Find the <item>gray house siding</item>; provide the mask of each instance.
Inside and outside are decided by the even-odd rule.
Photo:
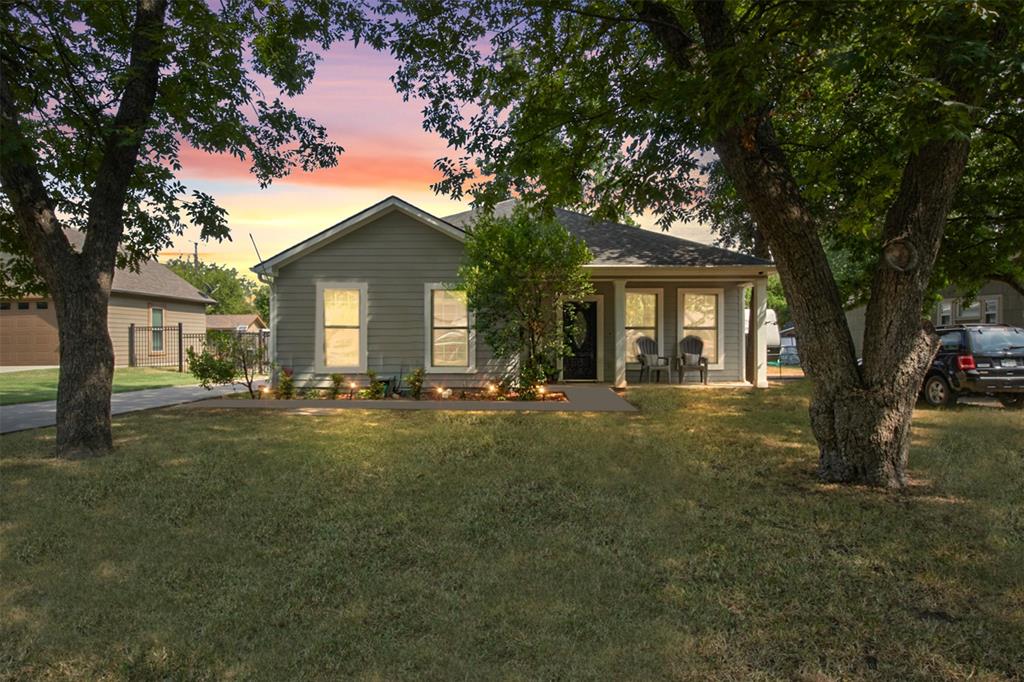
[[[316,321],[316,284],[318,280],[347,280],[367,283],[367,368],[385,376],[407,373],[425,365],[425,335],[424,284],[454,281],[463,253],[462,243],[398,211],[394,211],[281,267],[274,284],[276,321],[275,358],[280,365],[294,369],[297,385],[327,385],[330,376],[317,373],[315,367]],[[428,374],[427,384],[451,386],[475,385],[493,378],[500,371],[500,364],[481,339],[476,342],[476,373]],[[353,375],[354,380],[365,381],[365,375]]]
[[[998,281],[989,281],[979,290],[976,299],[984,299],[995,298],[998,302],[998,323],[1024,326],[1024,297],[1009,285]],[[866,306],[859,306],[846,312],[846,316],[857,355],[861,356],[863,349],[863,339],[866,327]],[[978,317],[964,318],[960,316],[960,306],[962,299],[962,292],[953,286],[941,291],[941,298],[950,305],[951,323],[977,323],[981,321]],[[940,315],[940,305],[936,303],[932,313],[932,324],[941,324]]]
[[[985,283],[978,293],[978,298],[997,297],[999,305],[999,322],[1019,326],[1024,326],[1024,296],[1008,284],[993,280]],[[954,302],[954,321],[958,321],[955,304],[959,302],[962,293],[953,286],[944,290],[941,294],[943,298]],[[933,322],[938,323],[938,308],[937,306],[933,316]],[[971,322],[977,322],[973,318]]]

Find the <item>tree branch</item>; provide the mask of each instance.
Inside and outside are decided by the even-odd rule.
[[[59,273],[77,268],[77,258],[63,231],[55,212],[52,200],[44,185],[35,150],[22,127],[21,116],[9,77],[17,65],[7,63],[0,68],[0,181],[13,208],[18,228],[28,245],[34,263],[51,291],[59,289]]]
[[[137,0],[136,12],[127,77],[120,105],[114,119],[112,129],[106,141],[94,188],[90,196],[90,211],[83,254],[93,272],[112,273],[117,251],[123,232],[123,205],[130,181],[136,167],[140,148],[156,100],[160,66],[165,56],[164,36],[166,31],[165,20],[168,0]]]

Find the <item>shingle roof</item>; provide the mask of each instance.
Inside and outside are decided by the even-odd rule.
[[[139,272],[118,268],[115,272],[112,284],[112,292],[131,295],[148,296],[209,304],[215,303],[214,299],[204,294],[157,260],[140,262]],[[80,250],[84,244],[85,235],[78,231],[68,229],[65,233],[74,248]]]
[[[206,329],[236,329],[242,326],[247,327],[258,320],[260,328],[266,328],[266,325],[257,313],[249,313],[245,314],[215,314],[206,316]]]
[[[771,266],[772,262],[725,249],[675,237],[671,235],[628,225],[608,222],[599,222],[584,214],[563,209],[555,209],[555,217],[568,231],[584,241],[593,255],[592,266],[609,265],[620,265],[682,267],[719,266]],[[467,211],[443,218],[448,222],[459,227],[468,226],[477,215],[477,211]],[[510,215],[517,201],[509,200],[495,205],[495,215],[504,216]]]

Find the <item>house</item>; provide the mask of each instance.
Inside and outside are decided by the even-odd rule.
[[[268,327],[260,315],[256,313],[247,313],[243,314],[212,314],[206,316],[206,331],[222,331],[260,333],[268,331]]]
[[[116,366],[128,366],[133,350],[136,364],[177,366],[177,336],[179,322],[184,334],[206,334],[205,307],[216,302],[156,260],[140,263],[138,273],[127,269],[117,269],[114,276],[107,316],[108,330],[113,344]],[[24,297],[19,300],[0,300],[0,366],[46,366],[59,364],[59,346],[56,315],[52,301],[46,298]],[[68,230],[67,235],[73,246],[79,249],[84,242],[84,234]]]
[[[954,287],[948,287],[941,292],[942,299],[933,307],[931,319],[936,326],[955,324],[987,323],[992,324],[1009,324],[1024,328],[1024,295],[1012,286],[1001,281],[991,280],[984,284],[973,299],[966,298],[964,292]],[[848,311],[846,315],[858,357],[862,354],[865,325],[866,306],[859,306]]]
[[[463,244],[474,215],[471,211],[440,219],[396,197],[390,197],[256,265],[253,269],[270,287],[270,354],[275,363],[293,370],[297,385],[326,385],[331,372],[359,379],[371,370],[387,376],[423,367],[434,385],[477,386],[505,374],[509,363],[495,356],[477,335],[463,297],[449,288],[463,259]],[[753,305],[762,312],[753,336],[757,344],[757,385],[766,386],[765,315],[767,276],[775,270],[769,261],[631,226],[596,221],[580,213],[558,209],[557,219],[588,246],[594,258],[588,265],[596,293],[578,304],[589,331],[574,356],[565,360],[561,379],[612,383],[621,387],[637,371],[635,340],[644,335],[655,339],[661,355],[676,356],[679,339],[691,335],[703,338],[712,381],[742,381],[745,374],[744,289],[753,287]],[[512,212],[513,201],[497,205],[499,215]]]

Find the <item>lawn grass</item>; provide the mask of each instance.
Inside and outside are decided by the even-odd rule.
[[[903,494],[821,485],[814,478],[815,452],[806,422],[807,386],[797,381],[769,391],[637,389],[627,395],[643,409],[634,415],[346,411],[330,416],[195,409],[162,410],[115,417],[118,452],[99,461],[67,462],[50,459],[53,430],[3,436],[0,580],[0,676],[49,679],[742,679],[1006,679],[1024,671],[1024,460],[1024,412],[969,407],[917,413],[912,459],[913,487]]]
[[[57,399],[58,368],[0,373],[0,405],[8,405]],[[116,393],[147,389],[186,385],[194,385],[198,382],[191,374],[163,369],[125,367],[115,369],[112,392]]]

